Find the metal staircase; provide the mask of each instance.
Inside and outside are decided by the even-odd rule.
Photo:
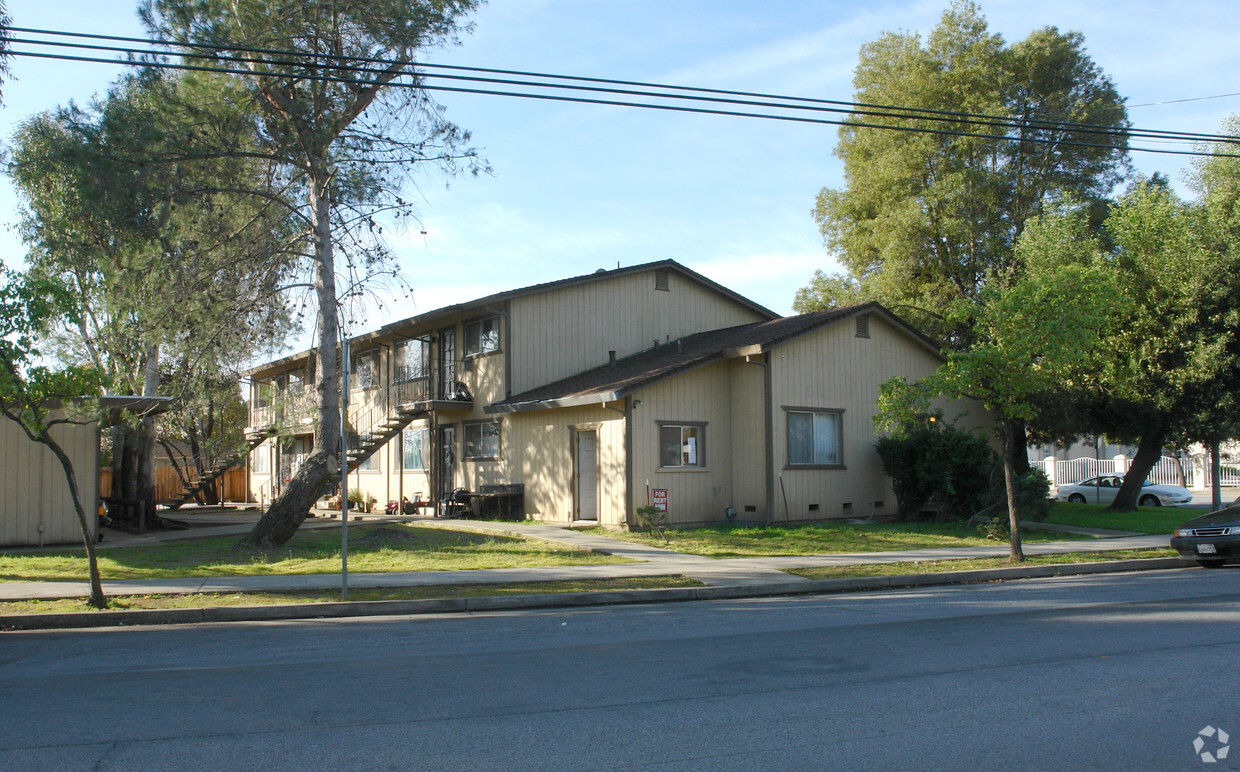
[[[245,432],[247,444],[245,449],[216,463],[199,479],[191,483],[189,487],[184,489],[179,496],[165,503],[169,509],[175,510],[187,503],[214,484],[225,472],[243,463],[251,451],[268,438],[275,435],[275,429],[252,429]]]

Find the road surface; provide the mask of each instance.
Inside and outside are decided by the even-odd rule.
[[[0,769],[33,770],[644,769],[1098,769],[1240,769],[1240,756],[1204,765],[1192,743],[1207,726],[1240,734],[1240,572],[1240,568],[1186,570],[841,595],[496,614],[0,634]],[[1203,753],[1222,750],[1215,731],[1201,742]]]

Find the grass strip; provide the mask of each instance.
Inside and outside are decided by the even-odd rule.
[[[667,540],[645,532],[621,532],[593,529],[598,534],[664,548],[683,553],[716,558],[793,556],[973,546],[992,546],[997,543],[980,535],[976,526],[959,521],[946,523],[819,523],[789,526],[764,526],[721,525],[692,529],[667,531]],[[1028,543],[1064,540],[1065,534],[1030,529],[1022,532],[1023,540]]]
[[[967,570],[1058,564],[1086,563],[1151,558],[1178,557],[1176,550],[1164,549],[1151,549],[1123,550],[1100,552],[1081,552],[1026,556],[1024,563],[1015,564],[1004,558],[981,558],[928,561],[916,561],[874,564],[858,564],[787,569],[789,573],[809,579],[827,579],[878,576],[890,576],[947,572]]]
[[[1200,510],[1165,507],[1143,507],[1134,512],[1110,512],[1105,505],[1079,504],[1064,502],[1055,502],[1045,522],[1066,525],[1108,529],[1149,534],[1170,534],[1183,522],[1204,513]]]
[[[569,566],[626,563],[630,560],[535,539],[464,530],[424,527],[399,522],[350,527],[349,539],[349,570],[353,573],[399,572],[520,567]],[[236,536],[192,540],[140,547],[99,548],[97,556],[103,580],[279,575],[339,573],[341,566],[339,529],[302,529],[284,546],[268,551],[239,546]],[[80,581],[88,573],[83,549],[0,555],[0,581]]]
[[[349,588],[349,602],[429,599],[582,592],[603,592],[642,589],[655,589],[702,586],[702,582],[678,575],[664,576],[472,585],[444,585],[398,588]],[[339,590],[329,591],[307,591],[231,593],[203,593],[168,595],[117,596],[109,598],[109,610],[135,610],[331,603],[341,601]],[[0,615],[66,613],[98,611],[87,605],[83,599],[57,599],[4,602],[0,604]]]

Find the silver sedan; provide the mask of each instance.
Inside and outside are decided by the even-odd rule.
[[[1108,504],[1112,503],[1119,491],[1124,479],[1122,475],[1101,475],[1076,483],[1057,486],[1056,500],[1077,503]],[[1178,506],[1192,502],[1193,494],[1184,487],[1171,485],[1153,484],[1147,482],[1142,487],[1137,503],[1141,506]]]

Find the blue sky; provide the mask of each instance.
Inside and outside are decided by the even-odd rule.
[[[834,268],[810,213],[818,189],[842,185],[833,127],[445,93],[448,116],[470,131],[494,168],[494,175],[446,180],[430,173],[417,184],[423,227],[390,235],[415,296],[390,303],[354,331],[488,293],[607,268],[671,258],[781,313],[788,313],[795,290],[806,283],[816,268]],[[858,48],[885,30],[929,31],[938,21],[946,2],[840,2],[705,0],[492,0],[475,15],[476,30],[459,48],[432,53],[430,61],[848,100]],[[1138,127],[1214,133],[1227,115],[1240,112],[1240,97],[1173,102],[1238,92],[1240,4],[1233,2],[1013,2],[982,3],[992,29],[1013,42],[1045,24],[1083,32],[1089,52],[1129,100],[1131,121]],[[13,62],[14,81],[5,84],[0,136],[8,138],[17,122],[34,112],[102,92],[117,71],[101,65],[46,62],[23,58]],[[132,0],[7,0],[15,25],[114,34],[140,34]],[[1180,157],[1137,154],[1133,159],[1141,172],[1162,171],[1177,179],[1187,161]],[[6,182],[0,188],[0,223],[15,222],[17,202]],[[19,240],[9,231],[0,233],[6,263],[23,254]]]

